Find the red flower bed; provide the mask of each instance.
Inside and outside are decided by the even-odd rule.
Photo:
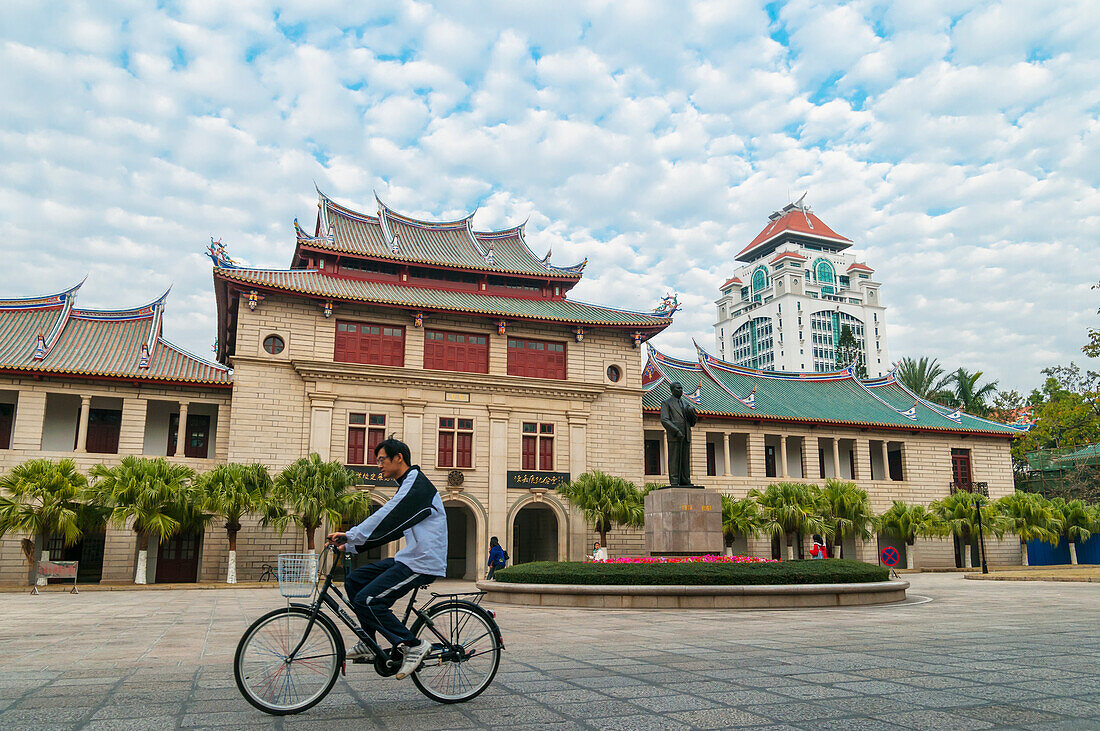
[[[700,555],[698,556],[666,557],[622,557],[609,559],[600,563],[622,564],[695,563],[731,563],[738,564],[779,562],[775,559],[744,556],[734,556]]]

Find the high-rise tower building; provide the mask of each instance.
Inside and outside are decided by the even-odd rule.
[[[873,280],[874,270],[847,251],[853,242],[830,229],[800,200],[770,215],[768,224],[736,257],[742,264],[722,286],[718,300],[715,333],[719,357],[738,365],[778,371],[824,372],[845,368],[850,363],[838,362],[838,349],[845,327],[851,330],[868,377],[881,376],[889,370],[885,325],[885,309],[881,301],[880,283]]]

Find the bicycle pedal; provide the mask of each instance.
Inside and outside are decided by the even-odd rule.
[[[360,657],[351,659],[352,664],[374,664],[374,658]]]

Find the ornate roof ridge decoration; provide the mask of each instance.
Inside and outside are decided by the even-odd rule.
[[[651,312],[657,316],[671,318],[673,314],[683,308],[678,301],[678,295],[674,294],[667,294]]]
[[[211,259],[215,266],[219,266],[229,268],[239,266],[238,262],[229,257],[227,249],[222,243],[221,239],[215,240],[211,235],[210,239],[211,243],[207,248],[206,254]],[[296,218],[294,227],[298,228]]]
[[[1030,431],[1034,423],[1002,423],[972,414],[966,412],[961,409],[950,410],[949,408],[922,398],[913,393],[908,387],[894,376],[894,370],[889,373],[891,379],[890,383],[897,385],[900,389],[914,398],[916,403],[924,406],[938,415],[962,425],[965,417],[980,423],[1009,428],[1022,433]],[[879,386],[887,384],[876,384]]]
[[[77,293],[88,278],[85,276],[80,282],[69,288],[53,294],[18,298],[0,299],[0,309],[31,309],[63,306],[67,302],[75,300]]]
[[[748,396],[742,397],[729,388],[709,370],[708,361],[711,357],[693,338],[693,344],[695,345],[700,365],[704,372],[724,391],[750,409],[756,409],[755,397],[756,389],[754,385]]]
[[[540,259],[525,242],[524,224],[494,231],[475,231],[472,222],[478,209],[461,218],[449,221],[428,221],[400,213],[390,207],[375,193],[377,216],[367,215],[336,203],[318,189],[318,225],[314,236],[298,234],[298,243],[360,256],[419,264],[462,268],[507,275],[532,276],[546,275],[572,279],[581,277],[588,260],[566,267],[552,266],[546,257]],[[493,261],[489,262],[489,247],[491,243]]]
[[[334,245],[334,235],[330,228],[329,233],[312,236],[306,233],[301,227],[297,218],[294,218],[293,223],[296,236],[296,240],[300,243],[312,243],[321,242],[330,245]]]

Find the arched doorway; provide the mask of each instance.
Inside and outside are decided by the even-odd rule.
[[[515,564],[537,561],[557,561],[559,557],[558,548],[558,539],[559,533],[558,518],[552,508],[546,504],[534,502],[523,506],[516,514],[513,521],[512,540],[512,557]]]
[[[448,502],[445,506],[447,519],[448,535],[447,569],[446,578],[475,580],[477,572],[477,527],[475,515],[469,507],[457,502]]]

